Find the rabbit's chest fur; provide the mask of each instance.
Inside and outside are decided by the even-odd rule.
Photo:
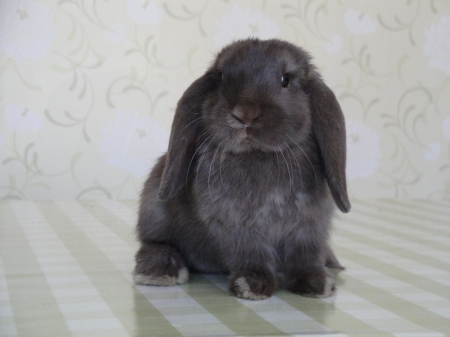
[[[328,189],[319,169],[311,170],[311,166],[318,158],[305,158],[304,153],[299,153],[292,149],[288,149],[282,153],[254,152],[235,154],[225,154],[216,149],[208,149],[197,163],[197,175],[194,187],[195,199],[199,217],[206,223],[225,230],[232,230],[237,228],[239,232],[248,231],[256,232],[269,239],[275,244],[284,238],[287,234],[304,230],[309,231],[309,226],[318,226],[311,223],[313,219],[317,219],[317,213],[322,213],[328,217],[333,208]],[[325,232],[326,229],[315,228]]]

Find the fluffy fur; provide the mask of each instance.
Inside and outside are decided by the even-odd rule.
[[[328,245],[331,220],[336,204],[342,212],[348,212],[350,208],[346,190],[345,167],[346,150],[344,117],[335,96],[323,81],[304,50],[284,41],[250,39],[236,42],[224,48],[204,75],[198,79],[187,89],[178,103],[173,123],[168,152],[155,165],[142,191],[137,230],[141,246],[136,256],[135,283],[171,285],[188,281],[187,270],[209,273],[230,273],[230,292],[239,297],[256,300],[270,297],[277,286],[277,271],[284,273],[285,286],[292,292],[306,296],[321,297],[332,295],[335,283],[325,266],[338,270],[343,269]]]

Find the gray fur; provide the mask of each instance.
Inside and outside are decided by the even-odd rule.
[[[310,61],[310,56],[303,50],[284,41],[251,39],[234,43],[223,49],[207,72],[189,87],[179,102],[174,120],[168,152],[154,167],[143,189],[137,230],[142,246],[136,257],[135,275],[157,275],[161,280],[170,269],[172,280],[179,269],[186,265],[190,270],[211,273],[231,273],[230,291],[240,297],[260,299],[269,297],[277,286],[276,271],[284,272],[287,289],[303,295],[320,297],[330,295],[335,288],[325,267],[342,268],[328,245],[330,226],[336,203],[342,211],[347,212],[350,208],[346,190],[345,171],[345,126],[342,112],[333,94],[323,82]],[[280,80],[284,73],[289,73],[289,85],[282,88]],[[170,249],[171,259],[164,259],[165,249]]]

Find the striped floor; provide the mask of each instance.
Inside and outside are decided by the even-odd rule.
[[[133,232],[137,202],[0,202],[0,336],[81,336],[85,337],[144,336],[340,336],[376,336],[425,337],[450,336],[450,203],[444,201],[354,200],[351,213],[336,219],[333,243],[336,253],[347,269],[338,279],[338,293],[334,296],[324,300],[305,298],[280,290],[271,299],[256,302],[237,299],[228,295],[225,275],[193,275],[187,285],[166,288],[138,286],[132,284],[133,256],[137,248]]]

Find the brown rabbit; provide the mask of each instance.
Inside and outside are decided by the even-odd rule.
[[[342,268],[328,245],[330,226],[336,203],[342,212],[350,211],[345,178],[346,144],[344,116],[333,93],[323,82],[315,67],[310,63],[311,57],[301,48],[280,40],[247,39],[230,44],[221,51],[210,68],[186,90],[178,103],[172,127],[168,152],[155,165],[142,191],[137,230],[141,246],[136,255],[134,279],[137,284],[154,285],[173,285],[188,282],[189,270],[207,273],[230,273],[229,289],[237,297],[255,300],[269,298],[277,286],[276,272],[284,273],[285,287],[292,292],[306,296],[323,297],[330,296],[334,290],[333,277],[326,271],[326,266],[338,270]]]

